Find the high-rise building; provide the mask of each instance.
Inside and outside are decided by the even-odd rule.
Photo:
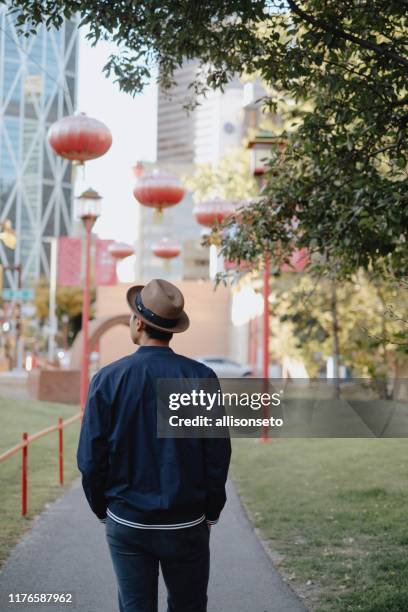
[[[167,164],[183,166],[190,166],[194,160],[194,141],[193,136],[194,132],[195,112],[186,110],[185,106],[191,98],[191,93],[188,89],[188,85],[194,80],[198,63],[194,61],[189,61],[175,71],[174,77],[175,83],[170,92],[159,89],[157,109],[157,161],[159,165]]]
[[[227,84],[223,92],[219,90],[210,90],[197,107],[195,113],[194,132],[194,164],[210,163],[216,165],[223,156],[230,150],[240,146],[244,137],[243,122],[244,114],[243,109],[244,91],[245,85],[238,79],[234,79]]]
[[[158,99],[157,163],[160,167],[173,172],[182,177],[194,172],[195,164],[208,163],[217,164],[222,156],[230,149],[240,146],[244,133],[244,84],[237,79],[232,80],[225,88],[224,92],[216,91],[209,91],[206,97],[200,98],[198,106],[192,111],[188,112],[185,107],[187,102],[191,99],[191,90],[187,87],[194,79],[198,63],[191,60],[177,70],[174,75],[175,84],[169,93],[159,90]],[[139,219],[139,234],[136,247],[138,255],[136,265],[137,276],[141,278],[150,278],[165,273],[168,278],[201,279],[208,279],[209,265],[209,252],[200,245],[202,229],[193,218],[192,211],[193,207],[192,194],[187,194],[182,203],[164,212],[165,220],[163,225],[154,224],[152,211],[141,207]],[[179,241],[182,248],[181,256],[169,264],[164,264],[151,254],[148,248],[163,234]]]
[[[43,275],[49,276],[49,244],[43,239],[49,236],[67,235],[71,232],[73,219],[72,208],[73,199],[71,169],[71,163],[58,157],[51,151],[46,138],[48,128],[52,123],[75,110],[78,43],[78,29],[75,20],[64,21],[59,30],[46,30],[45,26],[40,26],[36,35],[27,37],[18,34],[14,17],[7,13],[7,6],[1,6],[0,11],[0,101],[2,112],[0,116],[0,223],[9,218],[16,231],[17,241],[15,250],[8,249],[0,240],[0,262],[4,267],[21,265],[23,286]],[[17,276],[13,271],[5,269],[4,286],[16,287]]]

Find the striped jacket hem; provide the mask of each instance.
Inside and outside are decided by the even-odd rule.
[[[191,527],[197,525],[205,520],[205,515],[203,515],[198,518],[188,522],[173,524],[148,524],[138,523],[119,517],[107,509],[107,515],[113,520],[123,525],[135,528],[144,529],[169,529],[167,530],[186,528]]]

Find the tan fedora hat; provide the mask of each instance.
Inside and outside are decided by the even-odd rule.
[[[188,317],[184,310],[184,297],[180,290],[173,284],[163,279],[154,279],[145,285],[136,285],[128,288],[126,296],[129,306],[134,313],[147,324],[156,329],[167,332],[178,333],[185,331],[189,326],[190,322]]]

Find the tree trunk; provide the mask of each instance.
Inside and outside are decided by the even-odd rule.
[[[380,372],[380,376],[378,382],[378,386],[380,397],[388,400],[392,399],[392,390],[390,394],[388,388],[388,381],[389,383],[388,371],[389,367],[387,349],[388,334],[386,308],[387,308],[384,297],[379,287],[376,287],[377,295],[381,304],[381,349],[383,365],[383,372]]]
[[[336,277],[333,273],[331,281],[331,309],[332,323],[333,369],[334,383],[335,397],[337,400],[340,396],[339,367],[339,360],[340,358],[338,330],[339,330],[338,323],[337,298],[336,283]]]

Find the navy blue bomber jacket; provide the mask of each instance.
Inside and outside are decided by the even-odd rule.
[[[230,438],[157,438],[157,405],[156,382],[158,378],[216,378],[215,373],[205,365],[175,353],[170,347],[152,346],[141,346],[137,351],[102,368],[96,373],[91,382],[77,450],[77,463],[82,476],[82,485],[90,507],[99,519],[105,519],[107,514],[113,519],[126,525],[148,529],[155,528],[172,529],[191,526],[205,519],[212,523],[217,522],[226,500],[225,487],[231,452]]]

